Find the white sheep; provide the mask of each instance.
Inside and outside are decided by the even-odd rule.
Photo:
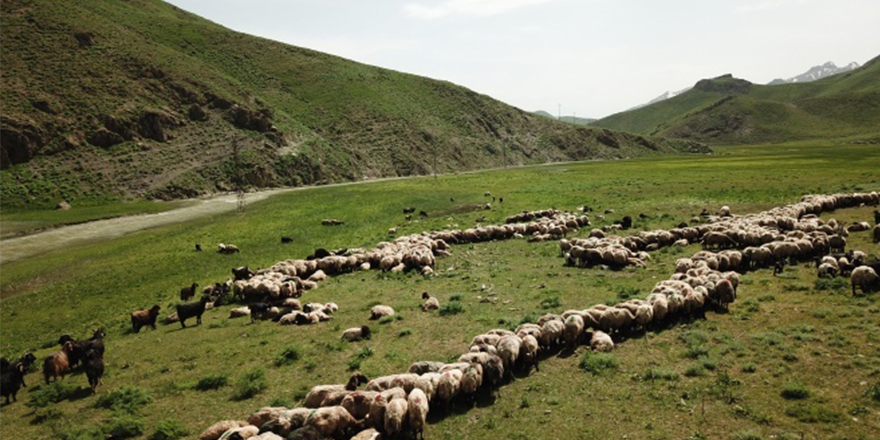
[[[591,337],[590,344],[592,351],[608,352],[613,351],[614,345],[612,338],[608,334],[598,330],[593,332]]]
[[[430,295],[426,292],[423,292],[422,297],[424,302],[420,308],[424,311],[436,310],[440,308],[439,301],[436,297]]]
[[[424,428],[426,424],[427,417],[429,410],[429,399],[421,389],[415,388],[410,393],[407,399],[408,417],[409,426],[416,438],[424,439]]]
[[[369,339],[371,335],[371,331],[369,327],[365,325],[360,327],[350,328],[344,331],[342,335],[342,339],[346,341],[352,342],[357,341],[364,339]]]
[[[575,314],[571,314],[565,321],[564,326],[563,339],[568,350],[574,351],[580,343],[583,335],[584,323],[582,316]]]
[[[394,309],[388,306],[382,305],[377,305],[371,308],[371,315],[370,319],[379,319],[387,316],[391,316],[395,315]]]
[[[861,266],[853,269],[851,276],[851,280],[853,296],[856,296],[856,287],[859,287],[863,293],[867,293],[873,290],[873,289],[880,281],[874,269],[868,266]]]
[[[384,433],[391,438],[395,438],[402,433],[404,427],[407,419],[407,413],[408,407],[407,400],[402,398],[396,398],[388,402],[385,412],[384,425]]]

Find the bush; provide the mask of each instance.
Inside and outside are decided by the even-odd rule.
[[[679,379],[680,377],[678,373],[674,371],[670,370],[655,368],[650,368],[643,376],[644,380],[659,380],[674,381]]]
[[[398,337],[403,337],[408,336],[412,334],[412,331],[409,329],[404,329],[399,332]]]
[[[876,402],[880,403],[880,383],[878,383],[866,390],[866,396],[873,400],[875,402]]]
[[[561,303],[558,296],[555,295],[550,297],[542,299],[540,305],[542,309],[552,309],[560,307]]]
[[[198,382],[194,387],[195,390],[202,391],[214,390],[228,385],[228,377],[223,374],[215,374],[217,375],[212,375],[201,378]]]
[[[757,369],[757,366],[753,363],[749,363],[747,364],[746,364],[741,367],[741,371],[745,373],[755,373]]]
[[[815,290],[823,291],[834,290],[841,290],[845,289],[849,286],[846,278],[835,277],[837,278],[820,278],[816,280],[814,286]]]
[[[705,367],[702,364],[698,363],[690,366],[685,370],[684,375],[688,377],[701,377],[707,374]]]
[[[745,430],[741,431],[734,432],[731,436],[731,440],[761,440],[764,438],[759,434],[754,431],[750,430]]]
[[[790,383],[785,385],[781,393],[782,397],[789,400],[796,400],[805,399],[809,397],[810,393],[806,386],[800,383]]]
[[[580,368],[595,375],[600,374],[606,370],[616,370],[618,367],[618,362],[615,356],[609,353],[594,353],[588,350],[583,356],[580,362]]]
[[[104,423],[104,430],[107,434],[108,438],[119,439],[124,439],[138,436],[144,433],[144,422],[141,417],[122,412],[117,412],[108,421]]]
[[[374,354],[374,350],[370,347],[364,347],[360,352],[356,354],[354,358],[349,361],[348,366],[349,371],[354,371],[359,369],[363,361],[370,357]]]
[[[50,384],[45,384],[33,389],[30,393],[30,398],[26,405],[33,408],[43,408],[70,398],[76,393],[77,388],[72,386],[71,382],[63,383],[57,381]]]
[[[627,287],[625,286],[618,289],[617,294],[618,299],[623,300],[627,300],[627,299],[639,297],[641,292],[641,289],[633,287]]]
[[[258,394],[268,388],[268,382],[265,376],[264,369],[256,368],[245,373],[236,385],[234,393],[232,397],[233,400],[247,400]]]
[[[844,417],[842,413],[836,412],[817,405],[803,404],[797,404],[788,408],[787,408],[785,412],[788,416],[793,417],[802,422],[807,423],[836,423],[841,421]]]
[[[286,348],[275,357],[274,364],[277,366],[283,366],[290,365],[300,359],[300,355],[298,349],[294,346],[289,346]]]
[[[179,424],[179,423],[172,419],[166,419],[158,423],[154,432],[149,438],[149,440],[176,440],[185,436],[188,435],[188,431]]]
[[[461,301],[462,299],[462,295],[460,294],[455,294],[451,296],[450,297],[449,301]]]
[[[140,407],[145,405],[152,400],[148,392],[138,387],[132,386],[123,386],[99,397],[95,404],[96,407],[110,409],[114,411],[119,411],[133,413]]]
[[[439,316],[447,316],[456,315],[464,312],[464,308],[461,302],[457,301],[450,301],[443,305],[439,310]]]

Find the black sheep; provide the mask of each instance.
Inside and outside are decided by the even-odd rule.
[[[415,208],[413,207],[406,207],[408,208],[404,208],[403,211],[404,214],[410,214],[415,212]]]
[[[86,352],[84,365],[89,384],[91,388],[92,394],[96,394],[96,390],[98,385],[102,384],[102,379],[104,372],[104,365],[102,355],[92,348]]]
[[[780,274],[784,271],[785,264],[784,260],[780,260],[775,263],[774,269],[773,276]]]
[[[253,323],[257,317],[264,320],[267,319],[270,307],[267,303],[259,302],[257,303],[253,303],[248,306],[250,311],[251,322]]]
[[[293,241],[293,239],[291,237],[283,236],[281,238],[281,243],[283,244],[288,243],[292,243]]]
[[[23,364],[18,362],[6,368],[0,375],[0,393],[5,399],[6,404],[10,404],[10,396],[12,397],[12,401],[17,401],[17,393],[24,383],[24,376],[27,371],[27,367]]]
[[[196,243],[195,246],[195,251],[200,252],[202,251],[201,245],[198,243]]]
[[[193,303],[181,304],[176,306],[177,315],[183,329],[186,328],[185,322],[188,318],[195,317],[197,318],[197,325],[201,325],[201,318],[206,308],[206,304],[210,301],[207,296],[203,296],[199,302]]]
[[[197,283],[193,283],[190,287],[185,287],[180,290],[180,297],[181,301],[186,301],[194,296],[197,291],[198,285]]]
[[[422,210],[422,211],[419,212],[419,216],[425,218],[429,217],[428,216],[427,212]]]
[[[678,228],[686,228],[688,227],[688,223],[686,222],[682,222],[677,225]]]
[[[632,228],[632,218],[629,216],[625,216],[620,223],[622,228],[622,229],[627,230],[631,228]]]
[[[231,270],[235,280],[237,281],[242,280],[248,280],[256,274],[251,270],[250,270],[248,266],[242,266],[244,267],[232,268]]]
[[[146,310],[139,310],[130,314],[132,325],[132,329],[134,333],[138,333],[141,328],[145,326],[150,326],[154,331],[156,328],[155,324],[161,307],[159,305],[155,305],[151,308]]]

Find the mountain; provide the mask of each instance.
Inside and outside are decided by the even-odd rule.
[[[800,82],[774,86],[758,85],[728,75],[699,81],[692,89],[678,96],[637,109],[612,115],[595,122],[590,125],[646,135],[686,139],[715,144],[771,143],[807,139],[837,139],[846,138],[863,142],[874,142],[880,139],[880,62],[877,57],[858,69],[810,82]]]
[[[537,110],[539,111],[532,112],[536,115],[541,116],[547,118],[553,119],[555,120],[557,118],[548,112],[541,110]]]
[[[835,75],[853,70],[859,67],[858,62],[852,62],[842,67],[837,67],[834,63],[829,61],[822,65],[812,67],[806,72],[791,78],[785,79],[777,78],[767,84],[770,85],[778,85],[790,83],[801,83],[815,81],[826,77]]]
[[[635,106],[627,110],[628,111],[635,110],[658,102],[666,100],[679,95],[691,89],[691,87],[688,87],[678,91],[667,91],[655,98],[651,100],[646,103]]]
[[[0,155],[3,206],[47,206],[62,198],[82,201],[132,197],[171,199],[228,190],[240,185],[251,187],[288,186],[383,177],[449,172],[498,166],[596,158],[614,158],[706,149],[696,144],[573,126],[539,117],[451,83],[365,65],[318,52],[235,32],[159,0],[11,0],[0,3],[2,22],[2,100],[0,104]]]
[[[593,122],[597,120],[593,118],[582,118],[574,116],[561,116],[560,119],[546,111],[539,110],[532,113],[543,117],[578,125],[586,125]]]

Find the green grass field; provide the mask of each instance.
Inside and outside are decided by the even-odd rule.
[[[880,150],[874,146],[789,145],[721,148],[718,155],[575,163],[307,190],[281,195],[248,206],[246,212],[219,215],[3,265],[0,271],[0,349],[7,358],[33,348],[40,359],[54,349],[59,334],[67,332],[81,338],[98,325],[107,330],[106,375],[96,398],[80,390],[88,385],[82,372],[67,378],[60,388],[42,386],[39,374],[30,374],[16,404],[2,407],[2,438],[104,438],[89,430],[98,425],[152,437],[159,422],[183,428],[191,439],[216,420],[241,418],[269,403],[293,406],[312,385],[343,382],[354,368],[372,377],[403,371],[416,360],[449,360],[466,351],[472,336],[494,327],[514,326],[527,317],[647,294],[658,280],[669,278],[675,259],[695,253],[698,246],[654,252],[647,268],[610,271],[564,267],[555,242],[533,244],[520,240],[453,246],[451,257],[438,259],[435,277],[359,272],[330,279],[302,297],[307,301],[335,301],[341,308],[331,321],[308,327],[281,327],[269,322],[228,319],[228,306],[207,312],[201,326],[181,330],[178,324],[129,334],[128,312],[160,303],[163,317],[177,301],[177,291],[195,281],[203,285],[226,278],[232,266],[264,267],[282,259],[305,257],[317,247],[368,247],[386,239],[389,227],[399,226],[399,234],[472,225],[481,215],[496,223],[523,209],[592,207],[616,209],[613,218],[648,213],[650,219],[637,221],[636,228],[669,228],[701,211],[728,204],[734,213],[746,213],[795,202],[803,193],[880,190]],[[872,439],[880,429],[880,296],[852,299],[847,284],[816,285],[812,266],[789,267],[779,278],[765,271],[746,274],[729,314],[708,313],[707,318],[627,340],[612,353],[613,360],[582,359],[587,350],[581,347],[575,355],[544,360],[539,371],[502,387],[495,399],[480,399],[474,409],[459,406],[444,416],[434,413],[426,437],[447,439],[592,438],[663,439]],[[349,344],[340,342],[341,330],[366,323],[371,305],[391,304],[402,318],[376,324],[372,340]],[[456,296],[463,312],[445,316],[418,310],[422,291],[429,291],[447,305]],[[243,252],[233,256],[191,251],[194,241],[210,249],[218,242],[235,243]],[[254,369],[262,370],[266,385],[252,387],[253,396],[241,399],[243,376]],[[847,221],[869,221],[872,208],[864,207],[824,215]],[[131,386],[126,395],[150,398],[128,405],[130,410],[105,408],[125,399],[106,394]],[[867,232],[850,236],[850,247],[879,256]],[[409,205],[430,213],[429,219],[407,223],[400,211]],[[489,211],[475,211],[487,191],[506,200]],[[479,302],[483,285],[499,296],[498,305]],[[321,227],[321,218],[343,218],[344,226]],[[280,235],[293,236],[294,244],[280,245]]]

